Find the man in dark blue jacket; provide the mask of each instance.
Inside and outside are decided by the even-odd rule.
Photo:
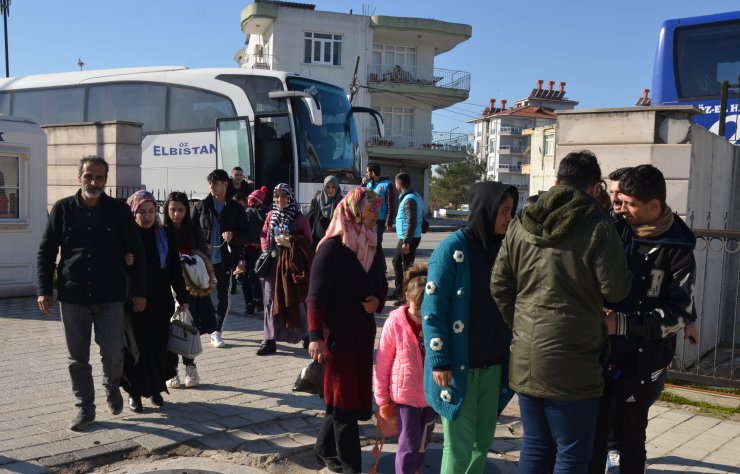
[[[662,173],[652,165],[641,165],[625,171],[619,178],[619,198],[624,221],[617,224],[623,239],[629,267],[633,275],[632,292],[627,306],[622,305],[617,311],[607,310],[606,320],[613,352],[607,366],[604,393],[601,399],[595,442],[589,473],[603,473],[607,449],[610,404],[615,405],[614,426],[620,453],[620,469],[624,472],[644,472],[646,459],[645,442],[649,408],[654,399],[654,385],[660,382],[675,353],[677,332],[683,328],[685,337],[693,341],[697,338],[693,322],[696,318],[693,293],[695,277],[694,234],[678,215],[674,214],[666,203],[666,184]]]
[[[123,402],[119,387],[123,369],[124,333],[124,301],[126,297],[125,256],[130,253],[135,257],[130,273],[130,294],[134,311],[143,311],[146,305],[146,276],[144,248],[131,211],[127,205],[104,194],[109,168],[105,160],[96,156],[84,156],[80,162],[78,176],[81,186],[75,195],[57,201],[52,208],[38,253],[38,305],[43,314],[49,314],[53,303],[53,280],[57,255],[61,248],[61,256],[56,267],[58,290],[57,295],[69,356],[69,370],[78,413],[70,425],[70,430],[79,431],[86,429],[95,419],[95,394],[91,367],[89,363],[91,334],[93,327],[102,358],[103,380],[110,412],[115,415],[122,411]]]

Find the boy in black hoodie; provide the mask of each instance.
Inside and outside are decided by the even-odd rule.
[[[684,327],[684,336],[694,342],[697,337],[693,322],[696,318],[693,294],[695,277],[694,234],[678,215],[673,213],[666,203],[666,184],[662,173],[652,165],[641,165],[626,171],[619,179],[619,197],[624,221],[617,223],[624,242],[629,267],[633,275],[633,283],[629,306],[620,307],[616,312],[610,309],[606,311],[606,321],[613,351],[606,370],[604,394],[601,399],[597,430],[589,473],[603,473],[607,450],[607,437],[609,425],[609,405],[614,402],[616,410],[613,422],[620,451],[620,472],[644,472],[646,459],[645,442],[649,408],[653,400],[652,385],[659,381],[675,352],[677,332]]]

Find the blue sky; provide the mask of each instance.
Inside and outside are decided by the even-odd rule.
[[[366,3],[376,14],[427,18],[473,25],[473,35],[471,39],[437,58],[436,67],[468,71],[473,75],[468,102],[434,113],[434,129],[442,131],[470,132],[473,128],[464,122],[480,112],[490,98],[507,99],[510,103],[527,95],[538,79],[566,82],[567,97],[580,102],[579,108],[632,106],[645,87],[650,87],[653,61],[659,28],[664,19],[715,13],[740,9],[740,3],[735,0],[456,0],[378,0]],[[84,60],[86,69],[160,65],[185,65],[191,67],[232,67],[234,52],[243,45],[245,37],[240,30],[240,13],[250,0],[129,0],[116,2],[104,0],[13,0],[8,25],[11,76],[76,70],[78,58]],[[316,0],[317,10],[362,13],[362,1]]]

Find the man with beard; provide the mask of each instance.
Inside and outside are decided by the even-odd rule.
[[[57,201],[52,208],[38,254],[38,305],[42,313],[49,314],[53,303],[53,279],[57,254],[61,248],[61,257],[56,267],[60,313],[69,355],[69,370],[78,413],[69,426],[70,430],[79,431],[86,429],[95,419],[95,393],[91,366],[89,362],[91,333],[94,328],[96,342],[100,348],[103,371],[103,385],[106,389],[108,409],[114,416],[122,412],[123,402],[119,387],[123,366],[124,336],[124,302],[126,298],[125,257],[130,252],[135,258],[130,270],[130,294],[134,311],[143,311],[146,305],[146,278],[144,248],[129,207],[104,193],[109,167],[105,160],[97,156],[85,156],[80,160],[78,177],[81,187],[75,195]]]

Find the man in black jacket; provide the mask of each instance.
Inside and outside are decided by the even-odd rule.
[[[247,241],[248,227],[245,210],[236,201],[226,198],[229,181],[229,175],[223,169],[215,169],[207,177],[211,194],[195,205],[192,212],[192,219],[199,224],[203,232],[204,238],[211,252],[210,256],[217,278],[217,330],[211,334],[211,344],[215,347],[225,347],[222,337],[222,327],[229,309],[230,299],[231,274],[238,264],[240,249]]]
[[[613,423],[620,452],[620,468],[622,472],[644,472],[646,459],[645,440],[648,421],[648,410],[654,399],[655,385],[659,383],[675,352],[677,332],[683,328],[685,337],[694,342],[697,336],[695,326],[691,323],[697,319],[693,296],[695,277],[695,263],[694,258],[695,236],[686,224],[666,204],[666,185],[662,173],[652,165],[641,165],[624,172],[619,178],[619,198],[624,221],[617,224],[623,239],[629,267],[633,275],[632,291],[628,305],[622,305],[615,311],[607,310],[606,319],[612,347],[612,354],[607,366],[604,393],[601,399],[597,429],[589,473],[603,473],[606,456],[610,405],[614,403],[615,411]]]
[[[146,305],[146,277],[144,248],[130,209],[127,205],[108,196],[103,191],[107,180],[108,165],[101,157],[85,155],[80,162],[78,176],[81,187],[75,195],[57,201],[52,208],[38,253],[38,305],[43,314],[49,314],[53,303],[53,279],[57,254],[61,248],[61,256],[56,270],[58,278],[58,300],[69,356],[69,370],[78,413],[70,425],[70,430],[79,431],[86,429],[95,419],[95,394],[91,367],[89,363],[91,334],[93,327],[102,358],[103,380],[110,412],[115,415],[121,413],[123,402],[119,387],[123,369],[124,333],[124,301],[126,297],[125,257],[129,252],[135,257],[130,272],[130,294],[134,311],[142,311]]]

